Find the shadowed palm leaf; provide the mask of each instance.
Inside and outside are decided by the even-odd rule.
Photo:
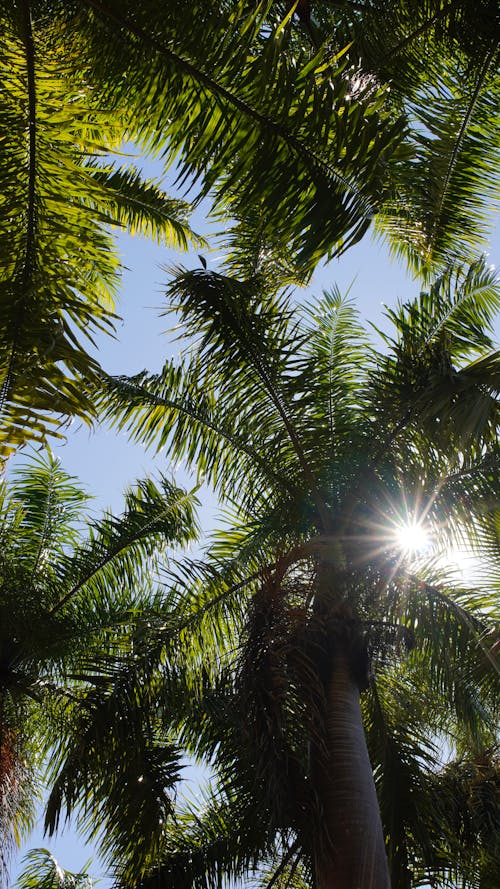
[[[175,781],[178,754],[158,744],[157,729],[146,720],[147,700],[138,711],[140,697],[130,698],[133,677],[139,682],[145,678],[147,631],[151,623],[164,623],[164,602],[155,580],[159,555],[176,545],[185,545],[195,537],[194,498],[162,478],[157,486],[150,479],[127,492],[122,517],[107,514],[86,524],[81,512],[87,498],[50,455],[17,470],[11,484],[3,483],[1,518],[1,677],[0,682],[2,761],[1,786],[2,834],[24,833],[29,825],[33,777],[40,773],[49,750],[53,773],[61,768],[68,781],[64,793],[50,803],[50,822],[57,820],[63,801],[68,811],[89,801],[98,808],[103,796],[109,811],[113,812],[115,787],[139,791],[129,806],[129,833],[148,818],[145,833],[150,838],[151,808],[154,804],[154,822],[158,824],[160,812],[169,811],[168,788]],[[154,782],[162,792],[157,798],[150,792]],[[127,750],[134,737],[135,759]],[[23,772],[23,794],[16,792]],[[120,811],[123,818],[126,806],[121,797]]]

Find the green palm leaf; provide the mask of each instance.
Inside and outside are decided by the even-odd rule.
[[[405,258],[413,270],[430,277],[436,271],[457,258],[469,263],[487,243],[491,209],[498,197],[497,181],[490,173],[498,164],[500,148],[498,142],[498,79],[496,75],[497,43],[493,41],[484,51],[482,66],[471,85],[467,85],[466,76],[461,68],[447,70],[441,65],[433,80],[421,88],[411,108],[413,150],[409,162],[400,164],[400,175],[395,177],[396,200],[389,202],[377,222],[380,231],[389,237],[395,253]]]
[[[125,805],[119,802],[124,782],[138,791],[131,797],[123,838],[133,836],[137,846],[141,835],[151,838],[152,828],[171,807],[168,788],[177,779],[178,755],[174,747],[169,752],[159,743],[163,735],[157,718],[143,722],[152,694],[149,682],[152,672],[160,667],[165,648],[163,634],[156,629],[155,655],[150,637],[151,627],[168,626],[170,611],[165,595],[157,589],[159,558],[177,544],[186,545],[196,537],[195,499],[163,478],[157,486],[150,479],[127,491],[122,518],[106,513],[101,520],[83,521],[82,508],[87,498],[51,455],[44,461],[40,456],[14,474],[12,483],[3,482],[1,506],[0,611],[0,641],[1,663],[0,775],[1,831],[6,843],[13,830],[20,836],[31,826],[33,801],[45,758],[50,754],[56,783],[49,809],[51,825],[59,819],[62,806],[100,814],[99,825],[106,817],[111,824],[120,810],[125,822]],[[135,761],[126,752],[132,735],[135,739]],[[117,769],[109,769],[112,754],[117,757]]]

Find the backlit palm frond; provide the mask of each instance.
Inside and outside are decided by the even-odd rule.
[[[88,863],[80,873],[74,873],[62,868],[58,862],[47,849],[32,849],[23,859],[24,869],[16,881],[14,889],[92,889],[93,883],[92,879],[88,873],[89,864]]]
[[[213,194],[217,206],[230,217],[243,218],[261,204],[266,233],[295,254],[295,261],[307,274],[324,254],[358,240],[365,231],[384,190],[387,167],[402,138],[402,124],[385,110],[385,89],[345,71],[342,59],[325,60],[320,52],[315,58],[295,44],[290,20],[270,27],[265,20],[268,3],[250,11],[245,4],[190,3],[188,23],[185,9],[172,5],[167,16],[159,17],[152,8],[103,0],[84,0],[87,16],[78,23],[86,29],[89,77],[100,86],[105,99],[130,110],[130,133],[155,151],[162,150],[168,163],[176,159],[182,182],[200,181],[199,196]]]
[[[366,3],[335,3],[314,0],[314,18],[322,40],[337,49],[351,42],[349,57],[358,61],[363,69],[372,73],[384,82],[391,82],[391,91],[402,101],[410,99],[429,78],[429,74],[443,59],[456,58],[461,60],[468,75],[472,77],[482,65],[484,50],[489,47],[498,27],[497,12],[495,0],[434,0],[372,0]]]
[[[430,783],[434,828],[441,838],[437,858],[441,871],[449,874],[450,880],[464,879],[467,887],[481,886],[485,889],[494,889],[496,878],[495,874],[500,850],[500,832],[498,822],[498,796],[500,792],[500,771],[497,750],[485,748],[477,751],[474,757],[463,756],[453,759],[431,778]]]
[[[197,804],[187,801],[177,813],[175,822],[171,822],[165,831],[162,850],[157,862],[148,876],[134,884],[139,889],[152,889],[165,883],[177,886],[181,889],[215,889],[234,879],[242,879],[256,868],[260,858],[271,852],[274,846],[274,838],[267,835],[265,825],[261,819],[248,817],[248,805],[250,801],[244,794],[228,796],[208,790],[204,793],[200,792]],[[118,885],[126,887],[126,879]]]
[[[77,539],[82,508],[87,504],[90,498],[78,485],[75,478],[68,475],[60,465],[60,461],[49,452],[42,456],[32,453],[29,463],[14,468],[7,483],[8,501],[4,508],[16,507],[20,512],[16,535],[11,541],[16,552],[16,558],[31,568],[34,577],[41,562],[43,568],[48,562],[51,566]]]
[[[496,648],[497,625],[495,611],[488,613],[487,598],[483,593],[437,583],[433,585],[422,580],[413,579],[408,583],[405,608],[401,612],[401,621],[412,631],[415,646],[410,658],[416,678],[416,687],[427,687],[427,702],[436,701],[431,717],[435,725],[457,737],[462,736],[477,745],[481,738],[491,738],[498,715],[498,698],[500,690],[500,665]],[[490,602],[494,609],[496,595],[490,594]]]
[[[47,804],[45,824],[50,835],[57,829],[60,819],[75,813],[82,831],[91,839],[99,838],[99,845],[104,855],[111,859],[134,858],[134,874],[141,873],[144,866],[156,860],[165,826],[173,814],[173,798],[181,767],[181,753],[159,726],[148,681],[153,666],[154,656],[146,664],[143,651],[130,658],[105,658],[82,666],[82,675],[75,674],[74,689],[59,718],[59,728],[53,744],[50,768],[52,789]]]
[[[498,197],[497,182],[491,171],[498,165],[500,148],[498,136],[498,78],[496,74],[498,49],[493,37],[491,45],[484,50],[482,68],[477,72],[474,83],[469,83],[461,68],[446,70],[442,64],[435,80],[422,87],[412,109],[414,120],[412,127],[413,151],[408,161],[402,162],[394,178],[395,199],[387,204],[377,221],[380,232],[387,235],[395,253],[406,259],[412,269],[428,277],[455,259],[469,263],[487,243],[491,210]]]
[[[298,378],[291,381],[292,397],[304,411],[300,426],[302,436],[309,432],[314,439],[311,451],[320,451],[323,465],[317,467],[317,474],[321,476],[332,506],[339,495],[339,470],[346,459],[352,461],[357,439],[361,434],[364,412],[362,393],[366,390],[371,360],[369,345],[353,305],[347,297],[343,297],[336,287],[307,308],[306,323],[305,359],[299,367]],[[317,437],[321,435],[321,446]]]
[[[495,588],[499,550],[498,499],[500,495],[499,477],[500,455],[498,447],[494,445],[479,455],[465,456],[437,472],[434,490],[428,492],[429,500],[432,504],[434,545],[436,554],[443,554],[445,564],[450,570],[454,552],[466,561],[470,557],[474,575],[473,582],[476,589]]]
[[[134,577],[138,582],[140,570],[148,571],[147,559],[161,548],[174,544],[185,545],[196,538],[197,528],[194,510],[196,500],[194,495],[177,488],[165,478],[161,478],[158,486],[148,478],[126,492],[125,509],[119,519],[108,513],[99,521],[94,521],[90,527],[88,540],[62,559],[59,568],[50,611],[52,615],[60,611],[84,589],[87,593],[99,591],[99,595],[104,598],[112,594],[113,583],[120,585],[120,578]]]
[[[445,441],[454,442],[462,453],[472,456],[495,441],[498,421],[498,355],[493,350],[492,329],[494,314],[499,305],[498,283],[494,271],[486,268],[482,260],[467,268],[450,268],[413,302],[387,312],[397,331],[394,338],[383,336],[390,348],[389,356],[381,355],[374,381],[378,404],[377,408],[388,427],[396,421],[400,431],[410,427],[433,447],[441,439],[441,453]]]
[[[74,374],[95,373],[96,363],[86,354],[76,338],[73,323],[90,330],[112,325],[111,305],[96,294],[107,284],[113,286],[117,265],[108,237],[94,225],[82,207],[82,172],[78,144],[84,135],[88,111],[78,95],[78,83],[71,83],[56,53],[47,50],[42,34],[34,30],[29,5],[17,7],[4,21],[7,39],[3,41],[1,62],[8,88],[3,92],[2,115],[4,146],[0,176],[4,198],[3,225],[0,231],[2,374],[4,425],[3,436],[7,449],[22,440],[24,426],[31,418],[33,435],[44,438],[47,412],[73,414],[78,411],[78,388]],[[80,410],[91,413],[90,403],[80,394]],[[95,262],[100,251],[106,251],[99,265]],[[68,91],[74,102],[68,111]],[[70,256],[78,256],[78,263],[69,262]]]
[[[149,375],[145,372],[131,378],[103,376],[94,396],[101,410],[103,418],[122,429],[126,429],[134,439],[153,446],[175,461],[183,461],[194,471],[198,471],[200,480],[212,485],[222,498],[230,497],[245,490],[245,471],[235,474],[235,468],[241,465],[246,467],[246,476],[253,481],[248,488],[248,496],[253,498],[258,492],[271,490],[272,485],[289,494],[296,490],[292,478],[286,476],[274,460],[268,459],[259,451],[258,422],[248,407],[244,413],[238,410],[240,403],[231,391],[227,391],[227,398],[222,398],[215,381],[209,380],[205,367],[195,360],[191,364],[167,362],[159,375]],[[277,448],[276,435],[272,437],[273,456]]]
[[[422,861],[427,861],[431,853],[432,841],[425,824],[432,807],[425,777],[434,769],[437,752],[435,743],[425,732],[420,714],[411,695],[413,688],[408,688],[394,661],[391,665],[378,669],[370,690],[363,698],[363,712],[367,743],[374,772],[382,819],[387,839],[387,849],[392,882],[399,889],[411,889]]]
[[[154,184],[141,181],[136,173],[100,171],[87,161],[103,153],[124,126],[121,114],[92,108],[92,93],[76,55],[72,56],[68,45],[57,40],[58,15],[32,9],[28,2],[15,4],[2,12],[3,41],[0,50],[0,67],[5,88],[0,99],[2,149],[0,167],[0,189],[2,193],[2,223],[0,227],[0,440],[5,456],[25,440],[45,441],[47,435],[61,435],[60,426],[74,415],[92,419],[95,409],[83,386],[82,379],[93,379],[99,366],[89,352],[96,331],[112,331],[114,322],[113,301],[121,267],[109,228],[111,221],[182,244],[191,234],[185,223],[186,206],[171,200]]]
[[[201,247],[205,244],[205,239],[194,233],[188,224],[189,204],[182,200],[169,197],[155,181],[142,179],[137,170],[130,167],[99,166],[87,166],[92,179],[100,185],[99,200],[92,201],[92,191],[89,198],[95,212],[103,214],[103,220],[124,227],[132,234],[139,233],[175,248],[187,250],[189,245]]]
[[[271,572],[288,563],[286,549],[277,550],[278,545],[267,526],[259,533],[259,523],[229,522],[233,517],[228,514],[228,527],[214,533],[201,557],[194,560],[184,557],[180,560],[171,559],[161,573],[165,583],[165,598],[162,607],[165,623],[157,630],[169,650],[169,657],[177,663],[197,672],[192,678],[199,688],[208,676],[215,677],[223,667],[233,664],[240,637],[256,592],[261,587],[264,569]]]
[[[225,398],[226,404],[237,404],[239,412],[248,415],[250,406],[253,421],[270,432],[274,427],[279,438],[277,458],[278,464],[283,460],[285,472],[294,474],[299,470],[304,479],[320,521],[325,521],[324,508],[313,471],[301,438],[300,370],[300,354],[306,335],[291,319],[290,299],[268,291],[261,278],[243,281],[203,270],[178,274],[168,289],[174,306],[180,316],[187,334],[195,337],[200,360],[207,371],[207,376],[225,396],[230,379],[229,399]]]
[[[31,811],[34,778],[47,754],[63,772],[52,819],[57,819],[64,799],[68,808],[79,805],[113,822],[120,808],[118,800],[124,781],[139,788],[127,811],[123,807],[119,845],[130,833],[138,845],[142,827],[148,837],[170,803],[158,790],[176,778],[177,753],[162,748],[159,727],[151,705],[150,677],[158,667],[166,644],[159,629],[168,618],[164,594],[154,590],[158,558],[166,546],[187,544],[196,536],[195,499],[163,478],[158,485],[148,479],[127,492],[124,515],[119,519],[108,513],[86,525],[80,511],[86,498],[50,455],[18,470],[2,499],[0,587],[0,628],[3,768],[9,791],[1,799],[7,826],[22,831]],[[26,765],[20,801],[10,792],[18,769]],[[135,737],[136,758],[133,764],[125,746]],[[113,754],[123,772],[109,768]],[[150,710],[151,722],[143,723],[144,714]]]

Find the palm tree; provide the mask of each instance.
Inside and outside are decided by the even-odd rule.
[[[168,661],[187,676],[191,693],[178,710],[161,706],[166,731],[214,771],[213,787],[201,804],[177,812],[151,857],[128,854],[120,885],[146,888],[169,885],[206,889],[263,868],[265,885],[316,885],[321,889],[406,889],[427,883],[448,887],[456,874],[469,887],[492,867],[498,846],[496,715],[498,704],[498,650],[499,354],[492,349],[491,325],[500,300],[493,272],[480,263],[447,269],[419,298],[388,313],[394,332],[379,352],[368,342],[351,305],[334,291],[303,311],[262,276],[240,280],[210,271],[179,271],[169,289],[172,302],[194,351],[181,364],[167,363],[160,375],[104,379],[98,406],[116,426],[198,471],[214,489],[229,512],[229,526],[213,543],[205,560],[172,568],[174,609],[163,635]],[[448,759],[463,763],[461,793],[466,794],[466,773],[484,780],[484,809],[470,808],[458,832],[451,766],[443,767],[438,748],[445,741]],[[474,582],[452,576],[453,552],[466,547],[475,555]],[[433,544],[426,556],[400,541],[404,529],[413,535],[425,528]],[[457,852],[457,840],[468,838],[467,855]]]
[[[106,512],[102,518],[85,518],[88,497],[49,453],[16,469],[9,484],[2,482],[0,513],[0,833],[3,871],[11,842],[30,829],[48,758],[54,769],[63,763],[74,779],[67,809],[99,801],[104,794],[110,807],[114,790],[120,785],[122,817],[128,807],[123,795],[127,779],[133,787],[142,775],[145,787],[155,780],[161,790],[156,797],[144,795],[142,814],[158,822],[170,806],[166,777],[178,771],[178,752],[158,744],[158,727],[152,714],[134,709],[134,723],[129,716],[133,708],[119,682],[129,673],[141,674],[147,628],[164,622],[161,591],[155,581],[157,554],[188,543],[196,537],[195,499],[163,478],[157,485],[147,479],[126,493],[124,513],[118,518]],[[96,743],[84,760],[80,752],[91,737]]]

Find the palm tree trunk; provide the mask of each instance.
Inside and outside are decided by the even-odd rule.
[[[390,880],[379,809],[370,761],[368,755],[361,714],[359,689],[351,670],[349,654],[339,647],[334,657],[333,670],[326,687],[326,717],[325,748],[315,777],[318,796],[321,804],[322,824],[315,850],[316,889],[390,889]]]

